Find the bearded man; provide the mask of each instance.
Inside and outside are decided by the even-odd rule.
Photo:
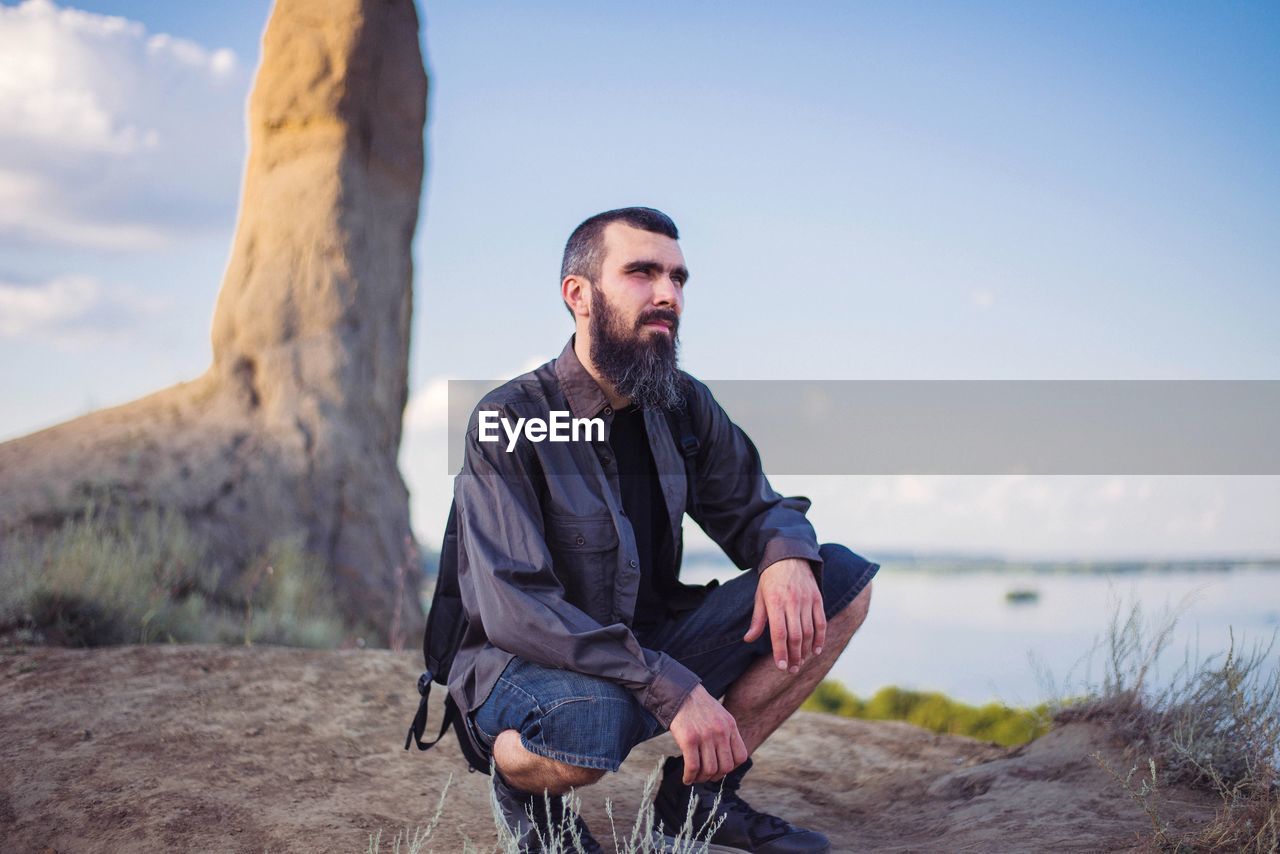
[[[753,444],[701,383],[677,367],[678,335],[689,274],[671,218],[651,208],[624,208],[592,216],[574,230],[564,250],[560,291],[576,327],[559,357],[487,393],[470,417],[463,467],[454,484],[459,536],[459,580],[468,626],[448,680],[474,746],[493,761],[496,798],[523,851],[541,851],[564,816],[558,796],[617,770],[633,746],[669,729],[681,754],[667,758],[655,804],[656,817],[670,835],[681,826],[692,798],[695,829],[723,816],[712,851],[811,852],[830,850],[825,835],[753,809],[738,792],[756,749],[812,693],[868,612],[872,577],[879,568],[838,543],[820,544],[807,518],[808,498],[781,496],[770,487]],[[604,435],[573,442],[481,440],[480,412],[493,412],[513,423],[568,410],[574,418],[602,418]],[[743,573],[723,585],[692,586],[679,582],[683,517],[686,511]],[[669,414],[682,411],[697,440],[690,485]],[[588,851],[601,850],[580,818],[574,831]],[[722,789],[721,805],[713,818],[711,804]]]

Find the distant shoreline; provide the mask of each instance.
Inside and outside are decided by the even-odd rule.
[[[909,553],[869,553],[865,555],[888,569],[918,572],[942,573],[1075,574],[1096,575],[1100,574],[1225,572],[1238,569],[1280,570],[1280,557],[1243,558],[1211,558],[1184,560],[1139,559],[1125,560],[1018,560],[984,556],[913,554]],[[718,552],[705,551],[685,554],[682,561],[683,566],[727,564],[729,560]]]
[[[1280,571],[1280,557],[1236,558],[1232,557],[1168,560],[1155,559],[1111,560],[1019,560],[985,556],[888,552],[869,552],[864,555],[896,573],[902,571],[936,574],[969,574],[980,573],[1022,575],[1106,575],[1196,573],[1222,573],[1238,570]],[[684,552],[681,564],[682,568],[728,569],[732,566],[728,558],[717,551]],[[424,579],[434,578],[439,555],[429,549],[423,548]]]

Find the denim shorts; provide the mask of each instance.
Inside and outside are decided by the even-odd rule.
[[[634,746],[665,731],[664,727],[642,706],[631,692],[610,680],[545,666],[517,657],[509,663],[488,697],[469,719],[478,743],[489,752],[497,735],[510,728],[520,732],[523,747],[534,753],[575,766],[616,771]],[[751,622],[757,584],[757,573],[748,571],[712,589],[696,609],[669,617],[666,621],[636,636],[642,646],[667,653],[699,676],[705,689],[714,697],[721,698],[758,657],[773,654],[769,630],[749,644],[742,640]],[[840,544],[821,545],[823,607],[828,619],[846,607],[865,587],[880,568]]]

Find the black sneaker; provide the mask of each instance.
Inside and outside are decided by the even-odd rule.
[[[796,827],[781,818],[756,811],[737,794],[743,777],[753,764],[751,758],[724,777],[722,793],[720,781],[685,786],[682,782],[684,765],[682,756],[668,757],[663,769],[663,777],[655,799],[655,819],[662,822],[664,831],[669,837],[683,826],[691,797],[695,799],[692,827],[695,832],[724,816],[724,821],[710,839],[709,852],[750,852],[754,854],[807,854],[830,851],[830,841],[820,832]],[[721,800],[715,818],[708,822],[717,792],[721,792]]]
[[[575,814],[571,823],[565,823],[565,811],[561,797],[556,795],[535,795],[514,789],[494,768],[492,776],[494,795],[508,829],[517,841],[517,850],[523,854],[541,854],[552,851],[574,854],[581,852],[588,854],[603,854],[604,850],[590,832],[584,820]],[[553,837],[553,827],[559,834]],[[576,834],[578,843],[573,842]]]

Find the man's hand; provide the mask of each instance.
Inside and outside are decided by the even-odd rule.
[[[760,576],[751,624],[744,638],[744,642],[752,642],[761,636],[767,620],[771,635],[774,657],[779,669],[796,673],[809,657],[820,653],[825,642],[826,620],[821,593],[808,560],[787,558],[767,566]]]
[[[719,779],[747,760],[748,754],[733,716],[699,684],[685,699],[671,723],[670,730],[683,754],[684,762],[683,783],[687,785]]]

